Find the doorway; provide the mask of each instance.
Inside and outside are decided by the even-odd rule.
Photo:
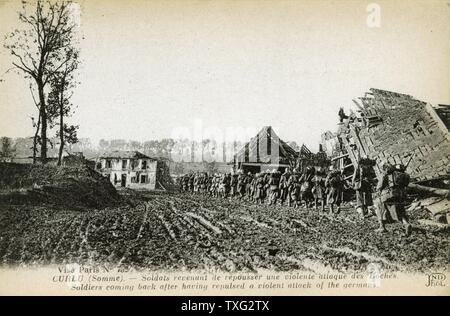
[[[126,187],[126,181],[127,183],[126,179],[127,181],[127,176],[126,174],[122,174],[121,179],[121,185],[122,187]]]

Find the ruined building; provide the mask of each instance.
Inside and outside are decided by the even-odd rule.
[[[411,176],[413,183],[431,187],[436,186],[441,189],[449,189],[448,185],[450,177],[450,105],[444,105],[434,106],[430,104],[416,99],[408,95],[376,89],[372,89],[362,97],[353,101],[357,108],[356,112],[345,113],[342,108],[339,112],[340,121],[336,133],[328,132],[322,135],[322,142],[326,152],[331,157],[334,164],[340,167],[349,179],[360,158],[368,158],[374,160],[376,175],[380,173],[383,163],[399,164],[408,165],[407,171]]]
[[[303,173],[308,167],[312,167],[316,168],[319,167],[326,171],[330,164],[330,162],[325,151],[323,151],[322,145],[320,145],[319,152],[315,153],[311,152],[305,145],[302,145],[299,152],[295,167],[298,172]]]
[[[96,170],[109,179],[114,186],[135,189],[144,189],[148,190],[161,189],[166,189],[170,182],[169,170],[165,162],[145,155],[137,151],[114,151],[112,152],[103,154],[97,161],[96,166]]]
[[[264,126],[258,134],[245,144],[243,148],[234,155],[233,164],[234,171],[241,170],[248,172],[257,173],[275,169],[283,172],[287,168],[294,168],[298,157],[298,153],[284,141],[280,139],[270,126]]]

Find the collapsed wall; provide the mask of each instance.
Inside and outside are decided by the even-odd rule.
[[[408,95],[371,88],[369,93],[357,100],[353,100],[358,109],[357,113],[352,113],[347,117],[343,117],[338,136],[346,150],[353,165],[356,166],[359,157],[367,157],[376,161],[376,173],[380,172],[383,163],[388,162],[392,164],[408,164],[408,171],[414,182],[418,182],[449,177],[450,173],[450,134],[448,128],[447,116],[440,115],[440,113],[448,113],[449,106],[440,106],[437,111],[431,104],[415,99]]]
[[[356,112],[351,111],[348,116],[342,108],[339,113],[340,120],[337,133],[326,132],[322,136],[322,143],[331,161],[343,171],[346,180],[351,179],[360,159],[367,158],[374,162],[374,177],[380,175],[383,164],[387,162],[394,165],[401,164],[407,166],[407,171],[411,176],[410,193],[416,202],[411,204],[410,209],[427,209],[431,219],[445,223],[450,222],[450,135],[449,131],[450,123],[450,105],[433,106],[428,103],[418,100],[408,95],[376,89],[371,89],[365,96],[353,101],[357,108]]]

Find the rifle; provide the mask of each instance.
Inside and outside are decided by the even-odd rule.
[[[407,163],[404,167],[404,170],[402,171],[406,171],[406,169],[407,169],[409,165],[412,160],[413,156],[414,158],[414,153],[413,155],[412,153]]]
[[[398,167],[394,168],[402,172],[406,172],[407,169],[414,156],[414,154],[411,154],[409,157],[408,161],[407,161],[406,165],[400,165],[401,168],[397,169],[397,168]]]

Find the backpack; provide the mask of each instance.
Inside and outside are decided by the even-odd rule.
[[[329,182],[330,186],[335,188],[339,186],[341,182],[340,179],[339,174],[337,173],[333,174],[332,174],[329,180]]]
[[[306,181],[302,183],[301,187],[301,191],[304,192],[308,191],[311,187],[311,183],[308,181]]]
[[[405,188],[409,185],[410,181],[410,177],[407,173],[399,171],[394,171],[390,176],[390,186],[398,188]],[[391,183],[392,181],[392,185]]]
[[[388,187],[382,194],[382,200],[385,202],[391,202],[398,203],[403,201],[406,196],[406,192],[405,188],[409,185],[410,181],[410,177],[407,173],[395,170],[388,175]]]

